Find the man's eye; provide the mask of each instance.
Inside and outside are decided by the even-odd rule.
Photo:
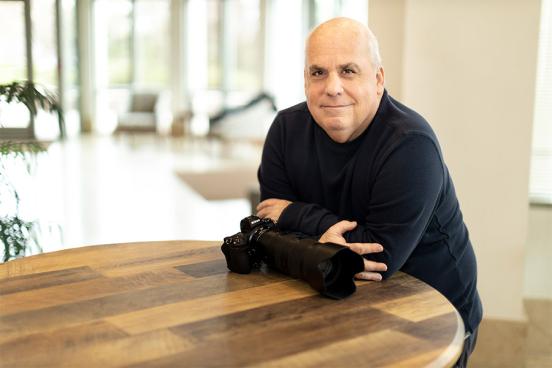
[[[312,72],[311,71],[311,76],[312,76],[316,77],[321,76],[323,75],[323,71],[317,70]]]
[[[345,68],[344,70],[343,68],[343,73],[346,74],[354,74],[355,72],[354,70],[349,68]]]

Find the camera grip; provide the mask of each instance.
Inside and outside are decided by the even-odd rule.
[[[242,233],[238,233],[232,236],[224,238],[224,242],[220,248],[225,256],[228,268],[233,272],[244,274],[250,273],[254,266],[254,258],[252,255],[253,250],[252,248],[245,239]]]

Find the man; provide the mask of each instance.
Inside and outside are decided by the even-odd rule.
[[[349,18],[336,18],[322,24],[312,31],[307,41],[304,73],[306,102],[281,111],[273,123],[267,136],[258,175],[262,201],[257,208],[258,216],[270,218],[278,222],[279,229],[319,237],[321,242],[332,242],[346,245],[365,257],[365,271],[355,276],[361,279],[379,281],[400,270],[425,281],[446,296],[462,315],[466,330],[466,338],[462,355],[457,365],[464,366],[474,346],[483,311],[476,287],[476,260],[462,216],[452,181],[444,162],[436,136],[426,121],[417,113],[393,99],[384,88],[384,74],[375,37],[367,27]]]

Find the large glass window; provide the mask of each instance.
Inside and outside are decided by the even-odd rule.
[[[56,33],[56,0],[31,1],[32,37],[33,67],[33,81],[39,85],[47,88],[50,92],[59,93],[58,72],[58,61]],[[34,130],[37,137],[41,139],[53,139],[59,134],[58,115],[44,112],[40,110],[35,119]]]
[[[262,77],[263,43],[261,39],[263,22],[260,18],[260,0],[210,0],[208,4],[207,23],[209,72],[208,77],[208,85],[210,89],[217,89],[226,94],[236,91],[254,93],[261,89]]]
[[[27,79],[27,61],[25,27],[25,5],[23,1],[0,1],[0,23],[5,31],[0,32],[0,84],[5,84],[17,80],[22,80]],[[28,126],[30,120],[29,113],[23,104],[8,104],[0,98],[0,128],[24,128]]]
[[[121,115],[126,113],[134,106],[133,97],[138,93],[146,91],[156,93],[169,89],[170,49],[171,36],[170,31],[169,0],[95,0],[94,21],[96,92],[96,127],[99,132],[109,133],[115,129]]]
[[[132,43],[131,39],[132,35],[132,0],[96,0],[95,5],[95,35],[96,73],[98,86],[126,86],[130,84],[132,79]]]
[[[208,29],[207,33],[208,37],[208,87],[211,89],[221,89],[222,85],[222,67],[221,58],[222,50],[221,46],[222,36],[222,24],[221,20],[222,8],[222,3],[218,0],[210,0],[208,3],[207,19]]]
[[[33,78],[36,83],[43,85],[51,91],[56,92],[58,83],[57,66],[58,61],[57,55],[56,32],[55,0],[42,0],[38,1],[33,1],[31,7],[32,29],[33,64]]]
[[[26,50],[24,3],[23,1],[0,1],[0,23],[3,29],[8,31],[0,32],[0,69],[0,84],[8,83],[17,80],[27,79],[26,67],[27,63]]]
[[[229,70],[230,74],[228,89],[232,90],[251,91],[258,91],[261,87],[262,55],[262,44],[260,38],[261,33],[260,10],[259,0],[236,0],[228,2],[227,11],[229,12],[225,16],[225,20],[228,26],[225,31],[233,37],[227,39],[228,44],[226,46]]]
[[[304,99],[303,84],[304,48],[304,40],[308,26],[304,23],[308,18],[304,12],[303,4],[299,1],[273,0],[268,4],[267,15],[266,68],[265,85],[268,91],[275,96],[277,105],[281,109],[299,103]]]
[[[169,51],[170,37],[169,0],[95,0],[95,10],[96,72],[98,79],[98,87],[130,87],[140,89],[156,89],[165,88],[169,81]]]
[[[79,112],[77,108],[78,90],[76,35],[76,25],[75,0],[52,0],[30,1],[17,0],[5,1],[0,0],[0,24],[9,31],[0,33],[0,83],[8,83],[15,80],[31,80],[28,70],[32,68],[32,79],[40,88],[45,88],[50,92],[57,93],[65,113],[65,122],[75,121],[78,129]],[[59,133],[58,114],[52,114],[39,110],[33,126],[28,125],[31,120],[25,105],[0,102],[0,125],[9,128],[26,128],[17,130],[5,130],[0,132],[14,138],[26,139],[30,138],[47,139],[55,139]],[[63,73],[66,79],[60,77],[59,72]]]
[[[368,1],[348,0],[314,0],[314,9],[310,9],[314,13],[312,18],[315,25],[334,17],[339,16],[343,16],[355,19],[363,23],[367,24],[368,16]]]
[[[62,0],[61,5],[61,22],[62,32],[60,32],[62,48],[61,53],[62,57],[61,70],[62,76],[63,106],[65,118],[65,124],[68,135],[73,135],[78,133],[80,129],[79,98],[78,59],[76,17],[76,0]]]
[[[166,0],[140,0],[135,2],[135,14],[136,16],[134,45],[135,49],[135,66],[136,70],[135,81],[135,87],[139,89],[146,89],[150,88],[159,89],[167,86],[169,78],[169,42],[170,38],[169,27],[169,6]]]

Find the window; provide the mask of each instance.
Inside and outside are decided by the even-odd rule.
[[[95,74],[96,118],[96,130],[102,133],[111,133],[117,125],[117,115],[127,111],[132,92],[160,92],[169,88],[170,58],[169,54],[170,36],[169,0],[95,0],[94,5]]]
[[[17,80],[27,79],[27,60],[26,49],[24,1],[0,1],[0,24],[2,24],[4,29],[9,31],[0,32],[0,61],[0,83],[2,84]]]
[[[260,8],[259,0],[236,0],[234,1],[229,1],[226,8],[225,21],[226,28],[225,31],[230,36],[225,40],[226,60],[230,72],[227,89],[232,90],[251,91],[255,92],[261,89],[262,69],[261,61],[262,59],[262,44],[260,38],[261,33]]]
[[[277,107],[281,109],[291,106],[300,102],[304,99],[303,83],[304,39],[309,26],[305,24],[307,17],[302,3],[298,1],[271,0],[267,10],[266,49],[266,65],[265,86],[269,92],[275,96]]]
[[[135,74],[134,85],[136,89],[160,89],[164,88],[168,85],[169,77],[169,42],[170,38],[169,27],[169,8],[167,0],[139,0],[135,2],[135,15],[134,62]]]
[[[25,3],[22,1],[0,1],[0,24],[2,24],[4,29],[9,29],[9,32],[0,32],[0,69],[0,84],[10,83],[15,80],[21,80],[28,79],[27,74],[27,57],[25,27]],[[29,113],[23,104],[8,104],[0,99],[0,128],[24,128],[28,126],[30,121]]]
[[[76,135],[80,130],[79,100],[80,96],[79,89],[77,45],[76,0],[61,0],[60,13],[61,18],[60,22],[62,30],[60,33],[61,53],[60,52],[61,60],[61,76],[60,80],[61,84],[61,97],[64,114],[64,120],[66,129],[68,135]]]
[[[552,0],[543,0],[542,3],[540,33],[538,59],[533,132],[532,157],[531,167],[530,190],[530,198],[532,202],[552,204]]]
[[[58,82],[57,67],[58,60],[57,55],[55,4],[55,0],[42,0],[38,1],[33,1],[31,7],[32,29],[33,72],[33,81],[46,87],[51,91],[57,93]]]
[[[314,0],[314,8],[310,11],[314,13],[312,18],[314,22],[313,26],[331,18],[338,16],[343,16],[355,19],[363,23],[367,24],[368,14],[368,1],[348,0]]]
[[[131,39],[132,33],[132,0],[97,0],[95,4],[95,40],[96,66],[97,86],[105,87],[127,86],[131,84],[132,78],[132,65],[131,61],[132,55],[132,43]]]
[[[220,89],[222,86],[222,67],[221,58],[222,50],[221,43],[223,34],[221,17],[222,13],[222,2],[215,0],[208,1],[207,19],[208,53],[208,85],[209,89]]]
[[[169,81],[169,45],[170,39],[169,0],[96,0],[95,7],[96,72],[98,87],[150,89],[158,89],[165,88]]]
[[[208,66],[208,88],[212,90],[218,90],[225,100],[224,104],[232,104],[232,99],[241,102],[239,97],[249,97],[262,89],[263,51],[263,40],[261,40],[263,22],[260,13],[260,0],[209,0],[207,6]]]

